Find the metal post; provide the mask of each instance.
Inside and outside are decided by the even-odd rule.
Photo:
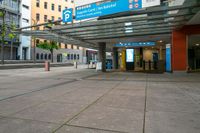
[[[36,39],[34,37],[34,44],[33,53],[34,65],[36,62]]]

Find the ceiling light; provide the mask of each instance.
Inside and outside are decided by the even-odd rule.
[[[134,31],[132,30],[126,30],[125,33],[132,33]]]
[[[126,27],[125,30],[133,30],[133,28],[131,27]]]
[[[200,44],[196,44],[196,46],[200,46]]]
[[[132,22],[127,22],[126,21],[125,26],[131,26],[132,24]]]

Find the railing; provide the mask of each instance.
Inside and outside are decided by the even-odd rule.
[[[152,61],[148,60],[150,61],[143,61],[143,70],[146,71],[151,71],[160,72],[164,72],[165,68],[164,61],[161,60],[157,61]]]

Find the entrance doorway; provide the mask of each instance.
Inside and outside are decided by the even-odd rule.
[[[24,47],[22,49],[22,59],[25,60],[27,59],[27,49],[28,48]]]
[[[62,62],[62,54],[58,54],[57,57],[57,62]]]
[[[189,35],[188,50],[188,69],[191,71],[200,71],[200,35],[191,35],[190,37]]]

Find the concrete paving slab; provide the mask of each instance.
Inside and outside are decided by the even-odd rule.
[[[117,95],[109,94],[105,96],[97,102],[97,106],[99,106],[104,107],[102,106],[111,107],[123,109],[129,109],[137,111],[142,112],[144,111],[145,101],[145,97],[143,96],[136,96],[122,95],[118,95],[120,94]]]
[[[148,94],[147,99],[147,110],[154,111],[172,111],[185,112],[189,112],[193,113],[200,112],[200,106],[196,103],[180,89],[177,86],[177,84],[172,84],[168,83],[166,84],[160,83],[154,84],[156,83],[149,83],[147,93]]]
[[[94,80],[80,80],[82,81],[77,82],[79,83],[73,84],[73,87],[76,87],[81,88],[81,87],[85,88],[89,87],[90,88],[98,88],[96,87],[100,88],[98,87],[105,88],[112,88],[119,84],[119,81],[108,81]]]
[[[200,112],[200,110],[199,106],[195,104],[190,102],[186,102],[175,100],[168,100],[160,98],[161,99],[156,98],[158,99],[154,98],[155,99],[151,98],[153,99],[148,99],[147,104],[147,110],[150,111],[162,111],[177,112],[181,112],[196,113]]]
[[[143,114],[143,112],[134,111],[129,109],[125,109],[115,108],[100,106],[93,106],[80,114],[79,116],[75,118],[67,124],[78,126],[88,127],[95,128],[110,130],[121,131],[123,132],[138,133],[142,132]]]
[[[83,105],[71,104],[62,103],[54,102],[47,102],[49,103],[44,103],[37,106],[34,106],[30,108],[24,110],[13,115],[13,116],[17,118],[28,119],[42,121],[47,122],[51,122],[61,124],[63,123],[72,117],[76,114],[85,107]]]
[[[190,100],[192,100],[197,103],[200,104],[200,88],[199,90],[200,86],[200,83],[198,82],[199,83],[195,82],[196,83],[192,82],[194,83],[178,83],[177,86],[180,90],[181,89],[182,92],[186,95],[192,99]]]
[[[120,88],[125,89],[130,89],[137,90],[144,89],[146,87],[146,83],[145,82],[147,81],[142,82],[132,81],[124,81],[120,83],[116,88],[118,88],[122,89]]]
[[[147,113],[146,122],[146,126],[145,133],[199,133],[200,131],[200,113],[190,113],[172,112],[166,112],[152,111],[148,111]]]
[[[68,126],[64,126],[55,133],[124,133],[122,132],[108,131],[97,129],[86,128],[85,126],[85,128],[81,127]]]
[[[20,97],[35,101],[42,101],[42,102],[51,100],[52,99],[58,97],[60,97],[65,94],[73,91],[76,91],[76,88],[70,88],[68,85],[68,84],[64,85],[60,85],[57,87],[47,88],[43,90],[34,92],[35,93],[30,93],[22,96]]]
[[[9,99],[1,101],[0,102],[0,115],[5,116],[10,115],[14,113],[18,112],[26,108],[39,104],[42,101],[35,101],[21,97],[17,97]]]
[[[53,124],[49,123],[34,121],[18,119],[10,118],[2,118],[4,119],[0,119],[0,133],[49,133],[53,131],[57,126],[58,128],[58,125]]]
[[[74,91],[61,96],[53,99],[51,101],[66,103],[79,104],[84,105],[88,105],[95,101],[101,96],[105,93],[103,92],[99,92],[98,94],[98,91],[84,91],[84,89],[82,90]]]
[[[61,79],[50,79],[38,78],[40,79],[36,79],[23,82],[19,82],[16,84],[17,83],[1,84],[2,89],[3,88],[14,88],[19,90],[21,89],[32,90],[36,90],[42,88],[44,88],[46,85],[47,87],[55,84],[58,84],[69,81],[71,80]]]
[[[115,89],[109,92],[109,94],[117,95],[121,95],[134,96],[144,96],[145,94],[145,88],[139,88],[141,89],[136,88],[138,89],[126,88],[122,88],[116,87]]]
[[[21,90],[17,89],[4,88],[0,88],[0,100],[10,97],[15,96],[13,95],[18,95],[29,92],[29,90],[23,89],[19,89]]]

